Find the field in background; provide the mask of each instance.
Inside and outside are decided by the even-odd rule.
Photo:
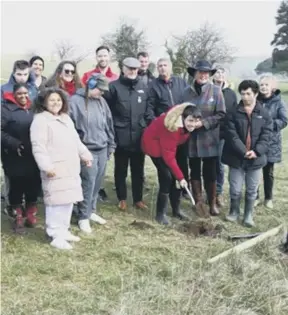
[[[145,200],[149,206],[149,211],[145,212],[138,211],[130,207],[128,213],[122,213],[117,210],[115,192],[113,188],[113,161],[109,162],[105,185],[111,198],[110,203],[99,204],[99,213],[109,221],[106,226],[93,225],[94,232],[91,236],[80,235],[77,226],[73,225],[73,232],[81,236],[81,242],[76,244],[71,252],[58,251],[50,247],[44,233],[44,217],[43,206],[40,207],[39,223],[35,229],[29,229],[27,235],[22,237],[13,235],[10,230],[10,224],[7,216],[3,215],[1,220],[2,252],[1,306],[3,315],[242,315],[288,315],[288,261],[279,253],[278,248],[283,234],[268,240],[236,257],[231,257],[212,266],[206,263],[207,259],[233,246],[227,239],[227,235],[251,232],[240,225],[225,222],[224,217],[228,210],[227,179],[225,186],[225,195],[226,205],[219,218],[212,218],[213,223],[218,223],[224,226],[222,237],[214,239],[203,237],[196,238],[179,231],[180,223],[175,220],[170,228],[163,228],[153,222],[157,189],[157,180],[154,167],[147,157],[145,171],[150,190],[145,192]],[[257,227],[252,232],[265,231],[288,220],[288,127],[283,133],[283,162],[276,167],[275,182],[275,209],[271,211],[261,206],[256,209],[255,216]],[[138,229],[131,224],[135,219],[150,224],[151,228]],[[181,207],[195,220],[189,203],[184,200]],[[288,103],[288,83],[280,86]]]

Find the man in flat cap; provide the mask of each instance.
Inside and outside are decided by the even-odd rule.
[[[118,80],[114,81],[109,84],[109,93],[104,95],[108,103],[112,113],[114,123],[115,137],[117,147],[114,156],[115,164],[114,175],[117,197],[119,201],[118,208],[124,212],[127,208],[127,191],[126,180],[128,168],[128,164],[130,164],[132,187],[132,193],[134,206],[140,209],[146,209],[147,207],[142,201],[143,193],[144,163],[144,156],[140,145],[142,133],[146,126],[145,117],[147,98],[147,87],[143,81],[138,78],[138,70],[140,67],[140,63],[136,58],[128,57],[123,60],[122,65],[122,72]]]

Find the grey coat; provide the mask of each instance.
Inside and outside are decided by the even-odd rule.
[[[194,83],[184,91],[184,102],[193,102],[201,110],[203,126],[198,129],[193,131],[188,142],[188,155],[190,158],[195,157],[205,158],[206,157],[215,157],[219,155],[220,135],[220,122],[224,119],[226,110],[223,94],[220,87],[216,86],[212,83],[209,82],[202,86],[201,95],[198,94],[195,88]]]
[[[259,97],[259,101],[260,101],[262,105],[268,112],[273,121],[273,130],[267,154],[267,161],[271,163],[277,163],[281,162],[282,154],[282,143],[281,130],[287,126],[287,114],[286,105],[281,98],[281,94],[280,90],[276,90],[272,97],[267,99]]]
[[[111,112],[104,98],[96,99],[89,98],[87,104],[87,109],[85,102],[85,91],[81,87],[70,99],[70,115],[75,125],[77,131],[83,144],[91,151],[98,151],[108,147],[108,154],[115,151],[116,145],[114,140],[115,136]]]

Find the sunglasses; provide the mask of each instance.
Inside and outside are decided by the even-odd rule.
[[[65,74],[69,75],[67,74],[71,73],[73,76],[75,74],[75,70],[64,69],[66,70],[64,70]]]

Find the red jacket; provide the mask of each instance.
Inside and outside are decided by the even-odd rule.
[[[88,79],[89,79],[92,74],[97,73],[101,73],[101,71],[100,69],[96,67],[96,68],[90,71],[84,73],[83,77],[82,78],[82,82],[85,86]],[[105,74],[106,78],[111,82],[117,80],[119,76],[115,72],[114,74],[109,66]]]
[[[142,149],[144,153],[152,157],[162,157],[164,161],[178,181],[184,179],[184,176],[177,163],[176,158],[176,151],[178,146],[186,142],[191,134],[185,132],[183,127],[179,127],[176,131],[169,131],[164,124],[164,120],[167,114],[166,112],[154,120],[152,122],[145,130],[142,137]]]

